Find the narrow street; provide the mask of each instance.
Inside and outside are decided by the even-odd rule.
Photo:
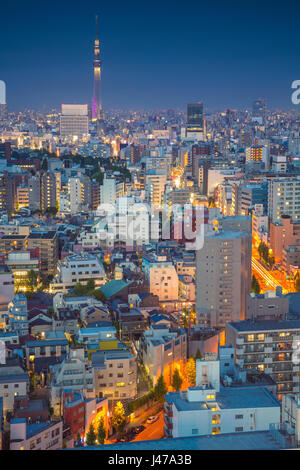
[[[163,410],[159,412],[159,419],[155,422],[151,424],[149,424],[145,423],[146,429],[144,430],[139,434],[135,437],[134,441],[142,441],[152,439],[160,439],[164,437],[164,412]]]

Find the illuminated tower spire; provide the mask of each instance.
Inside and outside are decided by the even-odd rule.
[[[94,75],[94,88],[93,92],[92,115],[92,120],[99,120],[102,116],[102,107],[100,94],[101,82],[101,67],[100,52],[100,48],[98,34],[98,15],[96,15],[96,38],[94,42],[94,59],[93,63]]]

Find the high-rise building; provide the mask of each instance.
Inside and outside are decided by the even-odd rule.
[[[57,232],[53,230],[42,232],[32,232],[28,237],[28,248],[39,248],[40,262],[40,271],[41,275],[45,277],[56,274],[56,270],[57,266],[59,249],[58,248],[58,239]]]
[[[246,163],[260,163],[264,163],[266,168],[268,167],[268,148],[265,146],[252,146],[247,148],[246,149]]]
[[[196,306],[198,322],[206,326],[219,327],[224,326],[226,322],[244,319],[246,312],[246,300],[251,288],[251,233],[227,231],[210,233],[205,236],[203,248],[197,251],[196,256]]]
[[[94,77],[94,89],[93,93],[92,112],[92,119],[95,121],[102,118],[101,90],[101,70],[100,49],[100,45],[98,35],[98,15],[96,15],[96,38],[94,42],[94,59],[93,63]]]
[[[78,104],[62,104],[62,112],[60,118],[60,133],[61,137],[65,137],[82,138],[83,136],[88,134],[88,105],[86,104],[82,105]]]
[[[6,86],[4,81],[0,80],[0,120],[5,119],[7,119],[7,113],[6,94]]]
[[[261,99],[258,99],[253,102],[252,113],[252,120],[258,122],[259,124],[263,124],[265,116],[266,108],[266,100],[259,98]]]
[[[300,176],[295,178],[277,178],[269,181],[268,188],[268,215],[271,222],[276,222],[280,221],[281,215],[289,215],[293,221],[298,221],[300,218]]]
[[[38,210],[40,210],[40,202],[41,198],[40,187],[40,177],[38,176],[32,176],[28,179],[29,197],[29,209],[33,211]]]
[[[234,346],[235,352],[235,362],[240,368],[251,369],[255,369],[261,373],[263,372],[270,375],[277,385],[277,398],[280,400],[284,394],[291,393],[299,393],[300,389],[299,375],[300,371],[300,366],[298,358],[298,350],[293,348],[293,342],[298,345],[300,330],[300,320],[295,319],[291,320],[259,320],[253,321],[252,319],[238,322],[228,322],[226,325],[226,344]]]
[[[49,208],[57,208],[56,193],[56,178],[54,173],[50,172],[46,172],[41,175],[40,182],[40,208],[43,212]]]
[[[201,101],[200,103],[190,104],[187,105],[187,118],[186,137],[194,137],[198,140],[203,140],[204,132],[203,108],[203,103]]]

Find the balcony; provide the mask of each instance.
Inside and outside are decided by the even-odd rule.
[[[165,415],[164,416],[164,420],[168,430],[172,430],[173,428],[173,424],[171,419]]]
[[[164,427],[164,433],[165,437],[170,438],[174,437],[172,435],[172,431],[165,426]]]

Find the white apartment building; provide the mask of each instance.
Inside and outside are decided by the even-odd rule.
[[[125,195],[125,187],[123,182],[120,182],[116,179],[112,177],[108,178],[107,179],[106,174],[103,180],[103,184],[100,187],[100,204],[109,204],[114,205],[117,198]]]
[[[145,181],[146,187],[148,191],[149,199],[150,203],[154,205],[161,206],[163,199],[165,188],[167,181],[167,175],[165,171],[161,170],[149,170],[145,176]]]
[[[294,178],[281,178],[269,180],[268,189],[268,216],[273,223],[280,221],[281,215],[289,215],[294,222],[300,219],[300,177],[296,177]]]
[[[165,410],[165,425],[164,429],[166,437],[186,437],[257,431],[268,431],[270,424],[280,424],[280,405],[270,392],[265,387],[220,387],[220,368],[219,361],[212,355],[196,361],[196,386],[188,388],[187,391],[170,392],[166,395]]]
[[[3,397],[3,410],[4,416],[9,411],[13,411],[14,403],[15,396],[23,396],[29,394],[29,378],[28,373],[24,371],[17,359],[13,358],[14,359],[7,359],[5,364],[0,364],[0,397]]]
[[[92,368],[88,363],[84,356],[84,348],[77,348],[70,351],[69,355],[59,364],[56,364],[50,367],[50,403],[54,410],[55,415],[59,416],[62,408],[62,392],[71,388],[74,391],[81,392],[85,394],[87,398],[95,398],[94,376]]]
[[[103,265],[97,256],[89,254],[85,254],[81,255],[72,255],[68,257],[63,261],[58,263],[57,270],[57,274],[50,285],[50,293],[65,292],[74,287],[76,283],[86,284],[90,280],[95,280],[95,287],[99,287],[105,283],[105,271]]]
[[[11,268],[9,267],[5,264],[0,264],[0,310],[3,305],[4,308],[7,307],[8,303],[13,299],[14,295],[15,288],[14,287],[14,277]]]
[[[99,327],[93,327],[81,328],[78,332],[77,339],[79,343],[90,344],[94,344],[104,340],[113,340],[117,339],[117,335],[115,326],[110,325],[107,325]]]
[[[153,255],[150,257],[143,256],[143,265],[146,279],[149,283],[150,292],[153,294],[158,296],[160,301],[165,302],[170,301],[174,301],[178,300],[178,275],[176,270],[174,266],[171,262],[167,261],[166,256],[155,256]]]
[[[141,349],[144,365],[155,386],[160,375],[163,375],[167,384],[171,383],[172,378],[175,368],[178,368],[183,374],[183,369],[187,359],[187,336],[184,329],[169,328],[168,324],[164,323],[150,326],[150,328],[144,332],[144,335],[141,341]]]
[[[92,365],[94,373],[95,392],[97,397],[104,397],[112,400],[125,399],[134,399],[137,395],[137,361],[136,355],[132,354],[130,350],[109,350],[105,351],[100,351],[92,354]]]
[[[81,187],[80,178],[78,177],[73,177],[68,179],[68,191],[70,203],[70,211],[73,212],[77,212],[80,210],[81,204]]]

